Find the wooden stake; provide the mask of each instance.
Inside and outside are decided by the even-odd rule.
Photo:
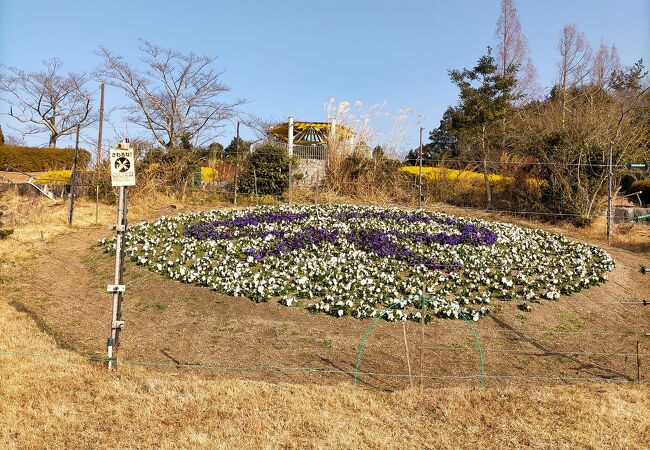
[[[422,299],[421,297],[422,305],[421,332],[420,351],[420,390],[423,391],[423,360],[424,338],[424,330],[426,314],[426,301],[424,296],[425,292],[424,284],[422,290]]]
[[[640,374],[640,364],[641,366],[640,359],[640,343],[638,340],[636,343],[636,352],[637,372],[637,382],[639,382],[641,381]]]
[[[409,377],[410,385],[412,389],[413,387],[413,383],[411,367],[410,360],[408,344],[406,332],[406,328],[404,320],[402,323],[403,327],[403,334],[405,346],[407,364]]]
[[[254,183],[254,188],[256,200],[256,205],[259,205],[259,199],[258,194],[257,181],[256,172],[254,168],[253,167]]]
[[[100,105],[99,114],[98,133],[98,137],[96,161],[96,166],[98,169],[101,164],[102,155],[101,154],[102,133],[103,127],[104,103],[104,83],[102,80],[100,91]]]
[[[96,215],[95,222],[96,226],[98,224],[98,220],[99,198],[99,185],[96,185],[96,206],[95,211]]]
[[[68,224],[72,226],[73,220],[75,189],[78,161],[79,143],[80,125],[77,123],[76,130],[76,138],[73,165],[71,177],[71,183],[69,195],[68,216]]]
[[[234,190],[233,205],[237,205],[237,201],[239,170],[239,143],[240,137],[239,133],[240,127],[240,123],[241,122],[237,121],[236,130],[236,146],[235,153],[236,159],[235,165],[234,186]]]

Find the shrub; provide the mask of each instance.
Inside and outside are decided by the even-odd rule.
[[[156,148],[148,151],[141,161],[136,162],[136,175],[139,179],[138,184],[138,188],[152,187],[159,191],[176,192],[181,192],[184,194],[188,186],[191,186],[196,168],[201,166],[201,162],[200,155],[194,152],[183,149],[160,149]]]
[[[650,204],[650,178],[646,178],[648,179],[639,180],[632,183],[629,188],[629,193],[641,191],[640,198],[644,205]]]
[[[66,148],[62,149],[56,148],[43,148],[12,146],[0,146],[0,168],[4,169],[7,165],[10,170],[16,170],[28,172],[39,172],[53,170],[63,170],[72,168],[74,159],[74,149]],[[79,149],[78,167],[81,169],[86,168],[91,158],[90,153],[85,150]]]
[[[240,189],[242,193],[255,193],[257,184],[257,193],[261,195],[272,195],[279,196],[283,194],[288,187],[288,174],[290,161],[286,149],[270,144],[266,144],[257,148],[250,155],[244,167],[240,183]]]

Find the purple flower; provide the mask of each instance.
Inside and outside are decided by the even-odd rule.
[[[252,228],[246,232],[250,236],[264,239],[268,236],[274,236],[268,247],[258,249],[252,248],[247,249],[244,256],[253,256],[257,262],[267,256],[276,256],[323,243],[336,245],[340,237],[354,245],[379,257],[397,259],[411,265],[423,265],[434,270],[456,270],[462,267],[459,261],[446,262],[414,253],[402,242],[412,242],[430,245],[435,243],[445,245],[493,245],[497,238],[496,234],[487,228],[449,218],[444,219],[400,212],[384,211],[354,211],[337,213],[334,217],[342,221],[360,218],[367,219],[371,218],[384,220],[403,221],[414,223],[438,223],[457,228],[459,234],[415,232],[385,231],[373,229],[356,229],[344,236],[340,236],[338,231],[308,226],[301,228],[297,233],[291,234],[283,230],[261,230],[254,228],[261,224],[284,222],[295,223],[303,221],[309,214],[277,211],[259,213],[253,212],[242,216],[209,222],[205,221],[190,225],[184,231],[184,235],[200,240],[230,240],[235,238],[234,230],[244,228]]]

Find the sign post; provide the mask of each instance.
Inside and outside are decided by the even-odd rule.
[[[121,308],[122,301],[125,290],[124,277],[124,235],[127,229],[127,202],[128,186],[135,186],[135,166],[134,151],[129,147],[128,139],[118,144],[116,148],[110,150],[110,163],[112,187],[119,187],[119,192],[117,222],[115,226],[116,234],[115,261],[115,269],[114,284],[107,285],[107,291],[113,295],[111,333],[107,343],[107,358],[109,371],[113,369],[113,363],[117,364],[117,359],[114,355],[119,345],[120,332],[124,324]]]

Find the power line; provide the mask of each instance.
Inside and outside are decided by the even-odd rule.
[[[534,165],[545,166],[557,166],[582,167],[586,168],[593,167],[606,168],[610,167],[609,164],[601,163],[566,163],[560,162],[524,161],[519,161],[477,160],[449,159],[439,159],[437,160],[428,160],[429,162],[438,164],[443,163],[451,163],[449,162],[468,164],[484,164],[484,163],[496,165],[517,165],[530,166]],[[617,164],[612,164],[612,168],[623,168],[628,165],[619,163]],[[433,167],[444,170],[460,170],[461,172],[464,170],[442,167]],[[427,167],[431,167],[429,164]]]

